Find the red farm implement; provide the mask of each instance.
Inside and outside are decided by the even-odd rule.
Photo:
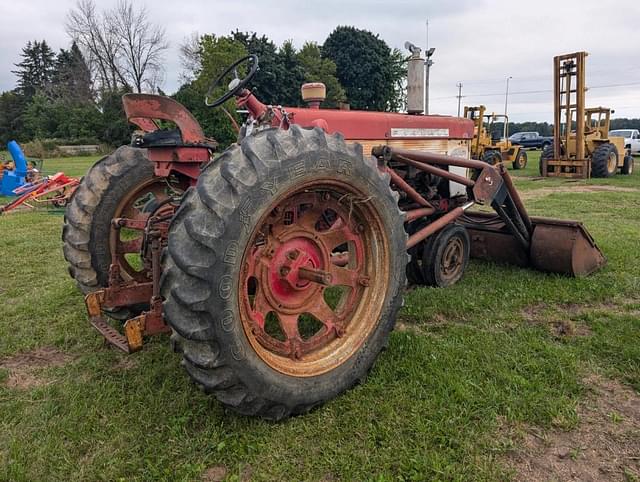
[[[173,348],[181,353],[186,371],[197,384],[239,413],[277,419],[304,412],[345,391],[364,378],[385,345],[393,328],[407,278],[410,282],[445,287],[461,279],[470,256],[574,276],[587,275],[606,262],[581,223],[529,217],[505,168],[468,159],[474,123],[453,117],[319,109],[325,91],[321,83],[302,86],[308,109],[264,105],[246,86],[259,69],[257,57],[249,56],[231,65],[212,85],[209,93],[220,97],[205,102],[214,108],[235,97],[237,106],[250,114],[239,130],[238,141],[214,158],[215,142],[206,138],[195,118],[175,100],[153,95],[125,95],[124,106],[128,119],[144,132],[131,144],[98,161],[85,176],[67,206],[63,236],[65,258],[85,297],[92,324],[114,345],[128,353],[142,348],[144,335],[170,330]],[[175,122],[176,130],[159,130],[157,119]],[[474,205],[492,206],[494,213],[472,211]]]
[[[13,191],[18,197],[7,204],[0,207],[0,214],[9,212],[17,208],[22,207],[32,209],[38,206],[50,205],[56,207],[65,207],[73,192],[80,183],[80,180],[66,176],[63,172],[58,173],[24,185],[18,188]]]

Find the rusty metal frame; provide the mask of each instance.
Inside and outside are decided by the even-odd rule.
[[[390,176],[390,182],[398,189],[403,192],[420,207],[405,211],[405,222],[412,222],[433,216],[428,225],[413,233],[407,241],[407,249],[411,248],[462,216],[466,210],[476,203],[491,204],[496,197],[515,190],[509,177],[509,184],[505,184],[503,172],[485,162],[421,151],[413,151],[380,145],[373,148],[372,153],[384,164],[384,169]],[[465,185],[471,192],[473,198],[461,206],[457,206],[452,209],[443,210],[431,204],[403,179],[393,168],[387,164],[391,161],[401,163],[443,178]],[[475,180],[452,173],[440,166],[459,166],[474,169],[478,174]],[[518,197],[519,211],[525,209]]]

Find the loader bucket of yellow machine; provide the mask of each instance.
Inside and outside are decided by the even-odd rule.
[[[531,240],[530,255],[531,265],[538,270],[559,273],[577,277],[587,276],[604,266],[606,262],[606,258],[598,247],[593,239],[581,222],[574,221],[532,217],[531,220],[534,227]]]

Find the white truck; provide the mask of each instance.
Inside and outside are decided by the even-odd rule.
[[[609,133],[609,137],[623,137],[624,139],[625,149],[629,149],[632,155],[636,155],[640,154],[640,131],[637,129],[618,129],[616,130],[611,130]]]

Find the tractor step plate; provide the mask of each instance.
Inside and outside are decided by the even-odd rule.
[[[121,334],[107,323],[102,317],[91,317],[91,324],[105,339],[109,343],[126,353],[130,353],[131,351],[126,337]]]

